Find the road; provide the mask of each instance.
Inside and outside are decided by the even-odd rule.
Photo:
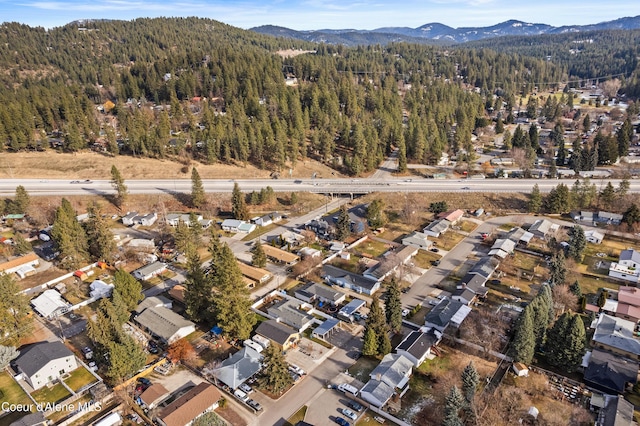
[[[330,194],[357,194],[373,192],[520,192],[529,193],[534,184],[538,184],[541,192],[548,192],[561,182],[571,186],[576,179],[487,179],[443,180],[416,178],[390,178],[378,179],[316,179],[298,180],[286,179],[210,180],[202,180],[206,192],[223,193],[230,193],[236,181],[243,191],[258,191],[267,186],[271,186],[275,192],[284,192],[303,191]],[[99,180],[83,183],[73,184],[68,180],[8,179],[2,179],[0,183],[0,196],[13,196],[18,185],[23,185],[30,195],[106,195],[115,193],[108,180]],[[151,179],[153,180],[127,180],[126,184],[131,194],[191,193],[191,179],[168,180]],[[598,190],[610,181],[615,187],[621,181],[614,179],[594,180]],[[640,193],[640,180],[630,180],[630,192]]]
[[[370,179],[376,180],[377,179],[386,179],[392,177],[392,173],[397,171],[397,165],[398,167],[397,159],[399,151],[397,148],[391,154],[378,168],[373,174]]]

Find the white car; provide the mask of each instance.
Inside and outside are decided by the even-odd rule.
[[[358,415],[349,409],[343,408],[342,410],[342,414],[350,419],[354,421],[357,420]]]
[[[402,316],[403,318],[408,316],[410,312],[410,310],[408,309],[403,309],[402,312]]]

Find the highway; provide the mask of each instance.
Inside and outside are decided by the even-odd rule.
[[[418,178],[358,179],[343,178],[344,179],[285,179],[203,180],[204,191],[212,193],[230,193],[236,181],[243,192],[258,190],[270,185],[275,192],[290,192],[294,191],[330,194],[361,194],[373,192],[518,192],[529,193],[534,184],[538,184],[541,192],[548,192],[561,182],[570,187],[576,179],[450,179],[446,180]],[[104,195],[116,193],[108,180],[101,180],[73,183],[69,180],[37,179],[1,179],[0,184],[0,196],[14,196],[17,185],[23,185],[30,195],[36,196],[51,195]],[[191,193],[191,179],[161,180],[157,179],[129,180],[125,182],[131,194]],[[610,181],[616,187],[619,183],[618,179],[591,179],[599,191]],[[630,180],[630,192],[636,193],[640,192],[640,180]]]

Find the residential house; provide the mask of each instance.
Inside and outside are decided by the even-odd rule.
[[[174,227],[178,225],[181,222],[188,226],[191,226],[191,214],[185,214],[173,213],[166,215],[166,223]],[[195,220],[199,221],[203,220],[203,216],[196,214],[195,216]]]
[[[63,375],[79,368],[74,353],[59,341],[38,343],[25,350],[21,350],[21,354],[15,361],[16,368],[22,375],[23,379],[35,390],[39,389],[58,379]]]
[[[305,224],[304,228],[311,231],[315,233],[317,237],[325,240],[329,240],[332,232],[332,228],[330,224],[325,220],[319,219],[315,219]]]
[[[375,406],[380,407],[384,406],[394,394],[403,395],[408,389],[409,380],[412,373],[413,362],[402,355],[398,354],[386,354],[378,366],[370,373],[370,379],[360,391],[360,397],[364,400]]]
[[[484,298],[488,292],[488,288],[485,286],[487,279],[481,275],[469,273],[463,277],[457,285],[457,290],[452,294],[452,299],[457,300],[469,306],[477,297]]]
[[[354,314],[359,311],[362,307],[366,305],[365,301],[360,299],[354,298],[346,305],[341,308],[337,314],[338,318],[342,319],[345,321],[350,322],[354,321]]]
[[[248,278],[254,283],[262,284],[268,281],[272,278],[272,274],[268,271],[264,269],[252,266],[240,261],[237,261],[240,270],[243,276]]]
[[[589,230],[584,232],[587,241],[594,244],[601,244],[604,238],[604,234],[594,230]]]
[[[134,220],[138,215],[139,214],[135,211],[133,212],[129,212],[124,216],[121,219],[122,223],[126,226],[130,226],[135,224]]]
[[[140,399],[146,406],[150,410],[154,409],[155,407],[169,396],[169,392],[162,384],[158,383],[154,383],[144,391],[140,395]]]
[[[251,223],[244,222],[237,226],[237,232],[241,233],[245,233],[248,234],[254,231],[257,227],[256,225]]]
[[[148,308],[156,308],[161,307],[169,309],[172,309],[173,305],[171,300],[161,295],[156,296],[151,296],[144,299],[138,304],[134,310],[134,314],[138,315]]]
[[[156,248],[155,243],[153,239],[145,239],[135,238],[137,239],[132,239],[127,243],[127,247],[133,249],[137,251],[143,251],[149,253],[153,253]]]
[[[492,246],[490,252],[487,254],[490,256],[497,256],[503,259],[510,255],[514,254],[516,244],[513,240],[507,239],[497,239]]]
[[[34,413],[30,413],[11,423],[9,426],[46,426],[50,423],[45,417],[43,411],[37,411]]]
[[[488,257],[484,257],[475,264],[469,272],[469,274],[474,274],[479,275],[487,279],[489,279],[497,269],[500,263],[495,257],[486,256]]]
[[[323,304],[328,303],[332,305],[337,305],[342,303],[346,297],[346,293],[338,290],[334,287],[312,282],[295,291],[295,297],[306,302],[311,303],[317,301]]]
[[[551,221],[544,219],[539,219],[534,222],[531,226],[528,231],[536,237],[541,239],[545,239],[548,234],[554,230],[554,225]]]
[[[299,233],[287,230],[275,238],[279,239],[281,245],[287,245],[292,247],[296,247],[303,243],[305,239],[305,237]]]
[[[587,385],[598,390],[611,394],[625,393],[628,387],[634,385],[637,380],[639,365],[638,361],[634,361],[617,355],[612,353],[594,349],[591,353],[587,367],[584,372],[584,380]]]
[[[252,220],[256,225],[261,226],[267,226],[273,223],[275,223],[283,219],[281,214],[277,212],[272,212],[274,213],[267,214],[259,217]]]
[[[288,252],[272,246],[264,244],[263,249],[267,258],[274,262],[279,263],[283,263],[289,266],[293,265],[300,260],[299,256],[293,253]]]
[[[306,311],[302,309],[302,303],[294,299],[286,299],[286,298],[267,308],[267,313],[273,318],[288,325],[301,332],[303,331],[312,325],[315,319],[313,316]]]
[[[420,249],[427,250],[433,246],[433,242],[427,239],[427,235],[418,231],[414,231],[406,236],[402,239],[402,245],[416,247]]]
[[[137,225],[148,226],[152,226],[157,220],[158,217],[156,212],[140,215],[136,212],[130,212],[121,218],[123,224],[127,226]]]
[[[222,396],[216,387],[206,382],[202,382],[194,387],[162,409],[159,413],[156,418],[157,423],[162,426],[189,426],[199,417],[206,413],[214,410],[218,407],[218,403]]]
[[[609,269],[609,276],[634,283],[640,283],[640,252],[633,249],[627,249],[620,252],[619,262],[612,262]]]
[[[605,395],[605,406],[599,411],[595,426],[631,426],[636,424],[634,420],[634,405],[624,399],[623,395]]]
[[[256,330],[256,334],[263,336],[286,352],[292,347],[294,347],[301,338],[300,333],[292,328],[282,323],[275,320],[268,320],[260,323]]]
[[[471,308],[462,302],[445,297],[425,316],[425,327],[428,329],[434,329],[442,333],[450,325],[457,329],[471,311]]]
[[[162,305],[158,307],[151,307],[144,309],[141,314],[137,315],[134,319],[140,326],[152,335],[158,337],[168,344],[170,344],[194,332],[195,330],[195,324]]]
[[[54,241],[49,241],[34,248],[34,252],[40,257],[44,260],[49,262],[54,260],[58,257],[60,253]]]
[[[23,268],[28,267],[34,268],[39,266],[39,258],[34,252],[30,252],[30,253],[3,263],[0,263],[0,274],[11,274],[15,273]]]
[[[115,284],[109,284],[101,280],[94,280],[90,285],[90,297],[97,300],[101,298],[110,297]]]
[[[149,280],[154,277],[161,274],[167,270],[167,265],[162,262],[157,261],[139,268],[132,272],[132,274],[136,279],[145,281]]]
[[[636,287],[622,286],[618,290],[618,302],[615,311],[615,316],[621,318],[638,323],[640,320],[640,289]]]
[[[262,355],[250,347],[244,346],[243,348],[223,361],[219,367],[213,370],[213,376],[220,382],[233,389],[237,389],[242,384],[257,373],[261,368]]]
[[[505,238],[515,241],[516,245],[527,246],[531,240],[534,236],[534,234],[519,227],[516,227],[511,229],[507,234],[506,232]]]
[[[628,357],[634,360],[640,360],[640,341],[635,336],[635,323],[630,321],[604,314],[600,314],[599,318],[596,320],[592,326],[595,330],[592,340],[592,346],[599,349],[609,351],[622,356]]]
[[[302,258],[305,259],[310,258],[314,259],[315,258],[321,258],[322,256],[322,251],[311,247],[303,247],[298,251],[298,255]]]
[[[380,281],[372,280],[361,275],[346,271],[331,265],[323,265],[322,270],[322,276],[325,281],[331,284],[335,284],[359,293],[371,295],[380,289]]]
[[[571,212],[571,217],[576,221],[583,222],[587,222],[591,224],[595,223],[595,218],[598,214],[590,211],[579,211],[577,212]]]
[[[427,358],[431,353],[431,348],[439,343],[442,336],[432,330],[428,332],[416,331],[411,331],[395,349],[396,353],[403,356],[411,361],[415,367],[420,366]]]
[[[596,222],[603,223],[609,225],[619,225],[623,219],[623,215],[619,214],[602,211],[599,211],[595,218]]]
[[[464,215],[464,211],[460,209],[456,209],[458,210],[454,210],[438,214],[438,219],[442,219],[446,220],[452,224],[450,225],[455,225],[462,219]]]
[[[57,290],[52,289],[48,289],[38,296],[31,300],[31,304],[36,312],[45,318],[52,319],[64,314],[68,311],[71,306],[62,296]]]
[[[411,258],[417,254],[419,248],[412,246],[400,246],[400,248],[395,250],[386,252],[380,262],[363,272],[363,276],[372,280],[381,281],[393,274],[400,266],[408,263]]]
[[[445,219],[437,219],[429,224],[423,229],[423,233],[428,236],[431,236],[436,238],[440,236],[440,235],[448,230],[451,224],[452,223]]]
[[[365,231],[366,218],[366,208],[365,204],[360,204],[351,208],[347,211],[350,221],[350,231],[354,234],[359,234]],[[333,224],[337,224],[340,213],[335,213],[331,219]]]
[[[245,222],[240,220],[232,219],[225,219],[221,224],[222,231],[223,230],[229,232],[238,232],[238,227],[242,224],[247,222]]]

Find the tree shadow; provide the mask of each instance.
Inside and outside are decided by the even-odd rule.
[[[187,208],[190,206],[191,199],[191,195],[189,194],[184,193],[164,188],[155,188],[158,190],[165,193],[170,195],[177,201]]]

